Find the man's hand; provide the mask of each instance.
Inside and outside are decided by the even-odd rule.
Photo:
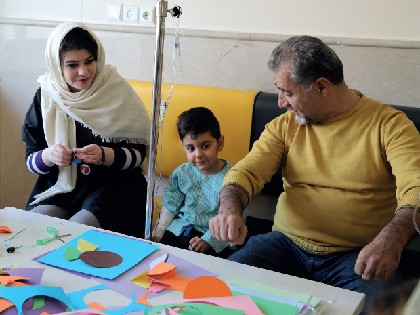
[[[382,237],[377,236],[372,242],[367,245],[360,251],[355,267],[355,272],[360,275],[366,280],[374,280],[388,279],[393,276],[394,272],[398,267],[402,250],[398,250],[398,246],[393,242]]]
[[[220,240],[229,240],[231,246],[244,244],[247,233],[247,228],[243,219],[242,215],[238,214],[232,214],[220,213],[214,217],[210,221],[210,231],[213,237]]]
[[[200,238],[201,237],[196,236],[189,241],[189,246],[188,248],[189,250],[201,253],[205,253],[210,247],[210,245],[205,241]]]
[[[360,252],[355,265],[355,272],[360,275],[366,280],[377,280],[390,278],[398,267],[402,251],[415,232],[414,226],[412,220],[412,213],[413,209],[409,208],[402,208],[396,213],[394,217],[369,244],[364,247]]]
[[[216,216],[210,219],[209,226],[210,231],[213,237],[220,240],[229,240],[231,246],[242,244],[244,243],[247,233],[247,228],[242,216],[242,211],[248,203],[248,196],[246,191],[240,187],[235,185],[229,185],[222,188],[219,195],[220,199],[219,212]]]

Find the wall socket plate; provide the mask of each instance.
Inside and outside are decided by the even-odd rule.
[[[124,3],[123,14],[123,22],[130,23],[138,23],[139,21],[139,5],[125,4]]]
[[[145,25],[154,25],[155,23],[155,7],[151,6],[150,7],[146,6],[140,6],[139,15],[139,23]]]

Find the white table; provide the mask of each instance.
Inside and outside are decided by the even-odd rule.
[[[0,234],[0,267],[30,267],[45,268],[41,283],[42,285],[62,287],[67,292],[78,290],[98,284],[96,280],[83,278],[64,271],[32,260],[35,257],[62,246],[62,242],[54,241],[42,246],[33,245],[35,240],[46,236],[45,227],[53,226],[59,229],[60,235],[71,233],[72,235],[68,240],[94,228],[91,227],[18,209],[8,207],[0,210],[0,226],[7,225],[15,233],[26,227],[24,232],[17,236],[13,243],[24,245],[14,253],[7,253],[4,244],[4,240],[12,236],[8,234]],[[228,277],[247,278],[268,285],[283,289],[309,293],[324,300],[331,300],[333,303],[327,303],[325,314],[359,314],[363,306],[364,300],[364,294],[334,287],[313,281],[287,275],[245,265],[210,256],[159,244],[161,247],[158,251],[167,252],[182,258],[218,275]],[[119,293],[117,298],[114,292],[95,291],[89,294],[85,299],[100,302],[109,298],[108,294],[112,294],[113,305],[125,306],[131,301]],[[172,291],[168,294],[150,299],[150,303],[161,303],[166,299],[181,298],[180,292]]]

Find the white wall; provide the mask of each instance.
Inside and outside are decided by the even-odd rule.
[[[420,41],[420,0],[302,0],[298,1],[284,0],[181,0],[179,1],[168,1],[168,6],[180,5],[183,9],[182,22],[182,28],[188,29],[226,31],[253,33],[276,34],[305,34],[328,37],[341,37],[397,40]],[[0,18],[10,18],[44,20],[67,20],[104,24],[111,23],[107,18],[106,4],[111,2],[151,6],[156,5],[157,1],[149,0],[0,0]]]

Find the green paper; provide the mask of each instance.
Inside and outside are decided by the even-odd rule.
[[[64,256],[68,261],[72,261],[77,259],[79,258],[81,254],[80,250],[76,247],[72,245],[71,245],[67,247],[64,252]]]
[[[36,296],[34,297],[33,298],[33,303],[32,310],[35,310],[43,308],[45,305],[45,297],[43,296]]]
[[[254,289],[256,291],[264,292],[280,296],[293,298],[297,299],[302,302],[307,303],[311,300],[311,295],[307,293],[298,292],[294,291],[280,289],[251,280],[242,278],[229,278],[226,282],[229,284],[237,285],[237,286],[241,287]]]
[[[221,307],[203,303],[176,303],[172,304],[155,305],[150,313],[145,310],[144,314],[157,315],[161,311],[167,308],[181,306],[186,306],[181,310],[177,312],[181,315],[216,315],[214,314],[221,315],[244,315],[244,311],[228,308]]]
[[[263,313],[266,315],[294,315],[298,314],[299,308],[295,306],[287,304],[285,304],[265,299],[251,295],[249,295],[251,298],[261,311]],[[232,291],[233,295],[237,296],[238,295],[243,295],[243,294]]]

